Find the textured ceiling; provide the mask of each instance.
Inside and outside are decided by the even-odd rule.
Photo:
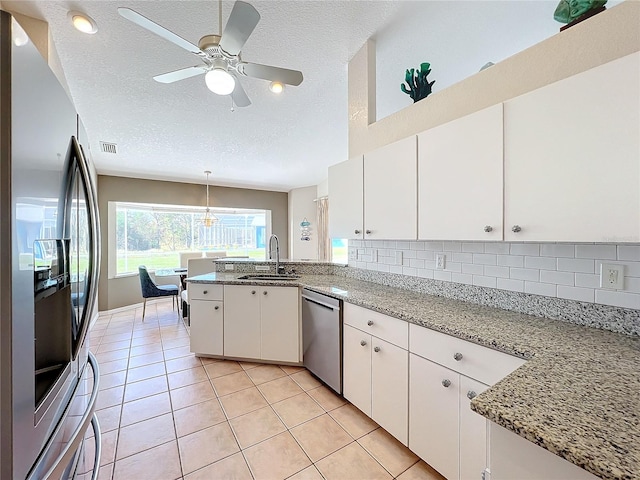
[[[402,10],[400,2],[376,1],[252,1],[262,18],[242,51],[243,60],[302,70],[305,79],[299,87],[288,87],[280,97],[269,92],[267,81],[243,77],[239,79],[254,104],[231,112],[230,98],[217,96],[207,90],[202,75],[171,84],[161,84],[151,80],[154,75],[198,64],[199,60],[187,52],[129,22],[117,14],[117,7],[130,7],[195,44],[201,36],[218,32],[218,3],[213,1],[105,1],[79,0],[69,2],[23,1],[2,1],[5,7],[47,21],[73,99],[87,131],[98,173],[191,182],[204,182],[204,169],[213,171],[211,183],[281,190],[316,184],[325,179],[327,166],[346,159],[348,148],[347,106],[347,63],[368,38],[384,27]],[[85,35],[73,29],[67,18],[67,10],[82,10],[96,19],[99,31],[94,35]],[[113,142],[118,145],[118,155],[100,153],[99,141]],[[234,2],[224,1],[223,6],[223,25],[227,19]]]

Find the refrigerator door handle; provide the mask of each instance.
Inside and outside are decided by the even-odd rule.
[[[100,468],[101,452],[101,432],[97,416],[94,412],[91,420],[91,424],[94,432],[95,446],[94,467],[92,475],[90,480],[97,480]]]

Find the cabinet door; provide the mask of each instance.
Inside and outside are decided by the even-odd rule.
[[[404,444],[408,445],[408,351],[372,336],[371,343],[373,349],[371,364],[372,379],[371,388],[371,417],[386,430]]]
[[[371,417],[371,336],[360,331],[348,325],[343,325],[343,391],[344,397],[366,414]]]
[[[346,238],[359,239],[364,238],[363,219],[363,157],[359,156],[338,164],[329,167],[328,171],[329,203],[329,238]]]
[[[267,360],[289,362],[300,362],[299,333],[299,292],[297,287],[258,287],[261,303],[261,358]]]
[[[455,480],[459,478],[459,444],[459,403],[458,399],[459,389],[459,374],[415,355],[410,354],[409,410],[409,448],[449,480]]]
[[[365,239],[382,239],[413,240],[417,239],[417,156],[416,137],[412,136],[398,142],[388,145],[366,154],[364,158],[364,213]]]
[[[635,53],[505,102],[505,240],[601,242],[640,242],[640,94],[640,53]],[[522,228],[516,233],[510,231],[515,224]],[[613,79],[615,84],[614,88],[605,88]]]
[[[261,332],[259,286],[245,286],[225,285],[224,290],[224,356],[259,359],[261,350]]]
[[[460,375],[460,437],[459,441],[460,459],[460,480],[477,480],[481,478],[482,473],[487,466],[487,419],[471,410],[470,405],[471,398],[487,389],[488,386],[470,378]]]
[[[218,301],[213,301],[193,300],[190,304],[190,340],[191,352],[198,354],[223,355],[223,303]]]
[[[502,240],[503,200],[503,116],[502,103],[426,131],[418,135],[418,199],[419,211],[418,226],[420,239],[445,240]]]

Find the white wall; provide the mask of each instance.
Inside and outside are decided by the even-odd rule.
[[[317,186],[311,186],[290,190],[289,195],[289,259],[296,260],[304,260],[308,259],[317,260],[318,256],[318,248],[317,225],[316,210]],[[306,218],[311,224],[310,228],[311,230],[310,241],[302,241],[300,223]]]

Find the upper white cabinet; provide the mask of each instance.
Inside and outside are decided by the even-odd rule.
[[[505,240],[604,242],[640,242],[640,53],[635,53],[505,102]]]
[[[328,173],[329,195],[329,207],[330,211],[329,220],[329,238],[345,238],[360,239],[364,238],[363,215],[363,157],[359,156],[338,164],[329,167]]]
[[[366,239],[382,239],[413,240],[417,239],[417,143],[415,135],[385,146],[364,155],[364,226]]]
[[[418,238],[433,240],[502,240],[503,202],[503,116],[502,103],[426,131],[418,135]]]

